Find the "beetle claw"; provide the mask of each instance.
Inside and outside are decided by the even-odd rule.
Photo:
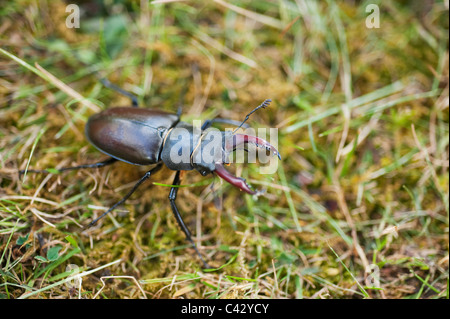
[[[254,136],[243,134],[233,134],[235,135],[228,136],[225,140],[225,144],[224,148],[225,152],[225,155],[227,155],[233,151],[238,147],[249,143],[253,144],[259,148],[264,148],[268,151],[277,156],[281,161],[281,156],[277,149],[265,140]],[[215,171],[217,175],[229,183],[238,188],[248,193],[249,194],[259,196],[263,194],[266,190],[252,190],[243,178],[237,177],[233,175],[225,169],[224,164],[219,162],[215,164]]]
[[[238,146],[243,145],[250,143],[255,145],[258,148],[264,148],[268,151],[275,155],[281,160],[281,156],[277,149],[264,139],[255,136],[243,134],[234,134],[234,135],[227,137],[225,141],[225,152],[229,153],[235,150]]]
[[[216,163],[215,166],[215,171],[219,177],[220,177],[229,183],[236,187],[248,193],[249,194],[254,195],[258,193],[258,191],[253,191],[250,187],[245,181],[245,179],[232,175],[229,171],[226,170],[222,163]]]

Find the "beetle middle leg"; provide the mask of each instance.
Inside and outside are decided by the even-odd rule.
[[[180,213],[179,212],[175,202],[177,196],[178,188],[179,187],[172,187],[170,192],[169,194],[169,198],[172,210],[175,217],[180,227],[184,233],[186,237],[186,238],[193,246],[193,247],[201,260],[205,268],[211,268],[208,264],[203,258],[191,236],[191,232],[190,231],[184,222]],[[182,171],[177,171],[177,172],[174,179],[173,184],[177,186],[180,185],[180,172]]]
[[[60,172],[64,172],[65,171],[81,169],[88,168],[98,168],[106,166],[114,163],[118,160],[114,158],[110,158],[106,160],[101,162],[90,164],[86,164],[70,167],[65,167],[57,169],[54,169]],[[19,177],[27,172],[28,173],[45,173],[47,174],[52,173],[46,169],[42,170],[33,169],[29,169],[27,170],[20,170],[19,173]]]
[[[138,188],[142,183],[146,180],[154,173],[159,170],[162,166],[162,164],[158,164],[158,165],[145,173],[145,174],[133,187],[121,200],[116,203],[105,212],[94,220],[88,225],[88,227],[92,227],[93,226],[102,218],[112,211],[118,206],[125,202]]]

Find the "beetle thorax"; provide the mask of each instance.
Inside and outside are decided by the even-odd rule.
[[[161,153],[161,159],[167,167],[173,170],[198,170],[202,175],[206,175],[215,170],[215,164],[218,162],[222,163],[224,160],[224,133],[215,128],[211,128],[202,132],[202,131],[184,122],[180,122],[172,129],[167,133]]]
[[[225,133],[213,128],[204,131],[201,136],[198,143],[194,148],[191,157],[191,162],[194,168],[199,171],[202,175],[206,175],[211,172],[215,170],[215,163],[223,163],[226,159],[226,154],[224,149],[225,137]]]

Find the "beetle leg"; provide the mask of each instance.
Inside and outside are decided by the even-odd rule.
[[[67,167],[56,169],[57,171],[62,172],[72,170],[87,168],[98,168],[106,166],[112,164],[118,160],[114,158],[110,158],[106,160],[101,162],[90,164],[85,164],[71,167]],[[45,173],[47,174],[52,173],[46,169],[42,170],[30,169],[27,170],[20,170],[19,173],[19,177],[27,172],[30,173]]]
[[[195,243],[191,237],[191,233],[188,228],[184,222],[180,213],[179,212],[175,202],[177,196],[178,188],[179,187],[172,187],[170,192],[169,194],[169,198],[172,210],[175,217],[180,227],[184,233],[186,237],[186,238],[193,246],[193,247],[201,260],[202,261],[205,268],[211,268],[206,262],[198,250]],[[177,171],[173,183],[173,185],[180,185],[180,172],[182,171]]]
[[[111,207],[104,213],[98,217],[88,225],[88,228],[91,227],[96,224],[99,220],[105,216],[113,210],[118,206],[125,202],[137,189],[137,188],[155,172],[159,170],[162,166],[162,164],[158,164],[157,166],[145,173],[145,174],[133,187],[123,198]]]
[[[138,99],[136,96],[129,92],[124,90],[121,88],[113,84],[108,80],[104,78],[103,78],[99,80],[104,86],[110,89],[114,90],[127,97],[131,99],[133,108],[134,107],[138,107]]]
[[[183,101],[187,91],[188,87],[186,86],[184,86],[181,92],[179,99],[177,111],[176,115],[179,117],[181,117],[183,108]]]

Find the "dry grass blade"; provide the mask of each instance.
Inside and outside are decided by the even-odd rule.
[[[199,299],[338,298],[425,299],[448,298],[449,201],[449,96],[448,1],[384,2],[379,8],[380,28],[369,28],[366,1],[298,1],[242,0],[186,1],[179,0],[131,1],[79,1],[80,28],[68,27],[68,1],[1,1],[0,24],[0,299],[35,298],[168,298]],[[106,157],[85,139],[85,124],[91,114],[107,107],[131,105],[130,98],[106,87],[97,79],[106,77],[112,84],[138,97],[139,107],[174,113],[181,109],[181,121],[190,123],[218,118],[213,127],[232,132],[258,103],[271,98],[274,106],[254,113],[246,123],[278,149],[282,159],[265,163],[261,155],[243,154],[244,164],[234,163],[227,169],[265,191],[264,196],[250,196],[213,175],[205,178],[193,170],[184,172],[176,203],[205,260],[214,268],[205,270],[175,220],[168,199],[175,172],[165,167],[93,229],[84,227],[128,193],[149,168],[118,161],[112,166],[58,174],[57,168],[103,161]],[[75,275],[67,269],[73,266],[87,271]]]
[[[96,112],[100,112],[101,110],[99,107],[90,101],[86,99],[80,94],[70,87],[57,78],[52,74],[43,68],[37,63],[35,63],[35,67],[47,77],[50,83],[51,83],[67,94],[69,96],[91,109],[92,111]]]
[[[252,68],[257,68],[258,64],[253,60],[238,53],[230,49],[213,38],[202,32],[199,31],[195,33],[196,37],[205,43],[209,45],[220,52],[226,55],[232,59],[244,64]]]
[[[148,299],[146,294],[145,292],[135,277],[131,276],[102,276],[100,279],[101,283],[102,281],[102,286],[99,290],[93,297],[93,299],[96,299],[100,294],[106,286],[105,280],[112,279],[131,279],[136,285],[140,291],[144,299]]]
[[[284,27],[283,23],[279,20],[271,17],[254,12],[237,6],[226,2],[222,0],[214,0],[214,2],[219,4],[242,15],[259,22],[277,29],[282,30]]]

